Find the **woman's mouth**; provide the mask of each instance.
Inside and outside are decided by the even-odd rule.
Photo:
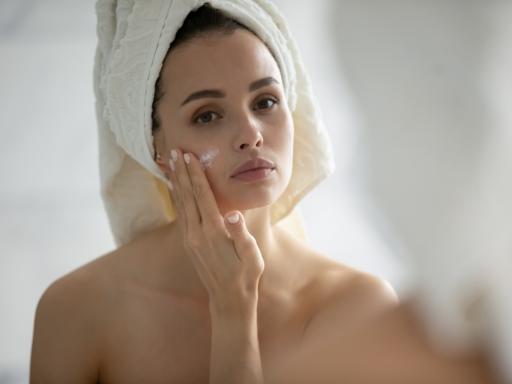
[[[264,179],[270,175],[274,170],[275,168],[273,163],[266,160],[260,159],[259,158],[254,160],[250,160],[246,162],[236,169],[233,174],[232,177],[238,180],[248,182],[256,181]]]

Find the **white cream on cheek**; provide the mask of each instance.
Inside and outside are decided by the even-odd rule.
[[[212,166],[212,160],[220,153],[219,149],[215,148],[208,151],[199,157],[199,161],[204,172],[206,169],[207,168],[211,168]]]

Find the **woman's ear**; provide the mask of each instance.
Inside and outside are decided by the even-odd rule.
[[[171,171],[170,162],[169,164],[170,157],[164,155],[160,155],[158,151],[156,155],[155,161],[159,169],[168,176],[170,175]]]
[[[170,172],[171,169],[170,168],[169,164],[166,164],[164,160],[158,152],[157,152],[155,161],[159,169],[166,174]]]
[[[159,169],[166,174],[169,175],[171,171],[171,168],[169,163],[170,157],[167,156],[164,149],[165,147],[161,133],[156,131],[153,136],[153,142],[155,150],[155,161]]]

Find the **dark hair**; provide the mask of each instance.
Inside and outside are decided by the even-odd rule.
[[[250,30],[240,23],[226,15],[221,11],[212,7],[209,3],[206,3],[196,10],[189,13],[180,29],[178,30],[174,40],[170,45],[167,55],[172,50],[181,45],[195,38],[201,38],[210,37],[216,35],[232,35],[236,30],[241,29]],[[161,121],[156,110],[160,101],[164,94],[161,72],[155,84],[155,90],[152,108],[152,132],[154,133],[160,129]]]

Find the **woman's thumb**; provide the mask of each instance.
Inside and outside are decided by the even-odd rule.
[[[225,221],[225,226],[229,234],[233,240],[237,253],[242,260],[244,253],[255,250],[256,244],[254,239],[247,230],[243,216],[240,212],[236,211],[232,211],[227,213],[224,217]]]
[[[224,219],[225,217],[225,225],[228,232],[235,242],[238,240],[241,240],[246,237],[247,232],[243,216],[240,212],[236,211],[232,211],[225,214]]]

